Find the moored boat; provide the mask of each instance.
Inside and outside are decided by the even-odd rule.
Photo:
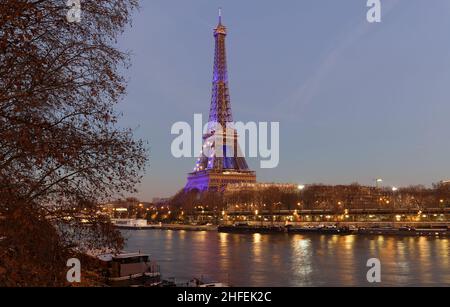
[[[434,228],[433,227],[427,228],[417,228],[409,226],[404,226],[399,228],[389,227],[383,227],[361,228],[358,229],[358,234],[381,235],[388,235],[411,236],[431,236],[446,237],[450,236],[450,232],[448,227],[444,227]]]
[[[230,287],[228,284],[220,282],[207,282],[203,281],[203,279],[194,278],[188,282],[187,286],[190,287],[209,288],[215,287],[219,288]]]
[[[136,253],[123,253],[119,254],[104,254],[97,257],[99,259],[103,268],[102,273],[105,279],[106,284],[112,286],[136,286],[155,287],[160,286],[162,282],[161,279],[160,269],[156,262],[150,260],[150,256],[146,254]]]
[[[317,233],[319,228],[314,226],[296,226],[288,225],[286,228],[288,233]]]
[[[237,223],[233,225],[223,225],[218,227],[218,231],[220,232],[227,233],[251,233],[249,234],[258,233],[262,234],[271,233],[282,233],[286,232],[286,231],[285,227],[277,226],[261,226],[251,225],[244,223]]]
[[[339,227],[335,225],[333,226],[327,226],[323,227],[318,230],[319,233],[330,234],[350,234],[354,232],[348,227]]]

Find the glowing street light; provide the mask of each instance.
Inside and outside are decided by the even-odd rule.
[[[398,191],[398,188],[396,187],[392,187],[392,191],[394,192]]]
[[[375,180],[376,184],[376,187],[379,188],[383,181],[383,179],[379,178]]]
[[[305,185],[298,185],[298,190],[300,190],[301,191],[305,189]]]

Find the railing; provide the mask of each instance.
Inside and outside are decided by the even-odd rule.
[[[379,208],[372,209],[348,209],[346,212],[344,209],[340,210],[328,209],[298,210],[292,210],[283,209],[270,211],[268,210],[259,210],[258,215],[262,216],[281,215],[291,215],[295,214],[300,215],[328,215],[345,214],[354,215],[363,214],[361,215],[370,214],[418,214],[419,212],[422,214],[450,214],[450,208],[428,208],[420,209],[416,208],[412,209],[400,208],[391,209]],[[255,215],[255,211],[244,210],[244,211],[233,210],[231,211],[227,211],[226,214],[231,216],[238,215],[242,216],[249,215]],[[203,215],[210,215],[214,213],[205,211]]]
[[[343,222],[345,221],[336,222],[332,221],[328,222],[282,222],[274,221],[276,222],[268,221],[249,221],[246,223],[250,226],[268,227],[273,226],[278,227],[282,227],[290,225],[295,227],[296,226],[333,226],[337,225],[344,226],[365,227],[372,227],[376,226],[383,227],[393,227],[397,228],[411,226],[411,227],[420,228],[417,226],[424,227],[443,228],[450,227],[450,221],[444,222],[408,222],[404,221],[400,222],[388,221],[377,221]],[[223,221],[220,226],[231,226],[235,225],[235,221]]]

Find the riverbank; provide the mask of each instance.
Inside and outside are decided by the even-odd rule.
[[[358,223],[302,223],[282,224],[278,223],[264,224],[247,223],[243,224],[242,223],[225,225],[200,225],[178,224],[161,224],[139,225],[128,226],[124,225],[116,225],[117,228],[127,230],[161,230],[184,231],[216,231],[224,233],[258,233],[262,234],[267,233],[308,233],[331,234],[377,235],[419,236],[427,236],[450,237],[450,223],[390,223],[360,222]]]
[[[189,231],[217,231],[219,226],[215,225],[201,225],[179,224],[155,224],[130,226],[128,225],[117,225],[116,223],[115,227],[120,229],[133,230],[165,230],[182,231],[180,230]]]

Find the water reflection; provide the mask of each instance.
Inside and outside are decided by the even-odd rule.
[[[180,282],[196,277],[203,277],[210,280],[227,282],[239,286],[367,286],[366,275],[368,269],[366,265],[368,258],[380,258],[382,266],[382,285],[387,286],[431,286],[441,285],[450,286],[449,240],[423,237],[406,237],[360,236],[294,235],[281,234],[265,235],[228,234],[212,232],[200,232],[144,230],[123,232],[128,239],[126,250],[134,251],[139,250],[151,254],[160,264],[164,277],[176,277]]]
[[[294,285],[303,286],[307,286],[312,285],[311,275],[313,271],[312,264],[312,258],[311,239],[307,237],[299,235],[294,236],[290,245],[291,247],[291,254],[290,256],[292,260],[293,276],[292,282],[287,286],[296,286]]]

